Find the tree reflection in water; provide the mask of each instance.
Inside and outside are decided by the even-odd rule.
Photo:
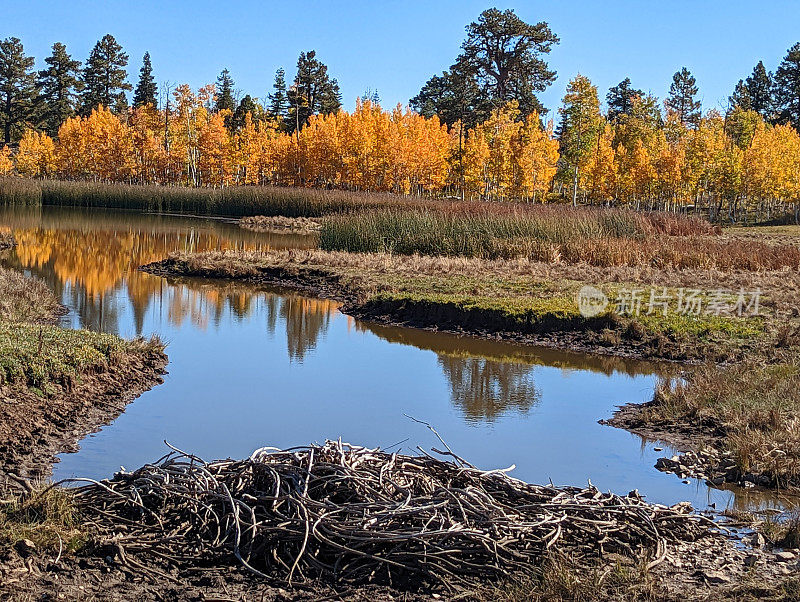
[[[467,420],[480,422],[493,421],[502,415],[512,411],[524,413],[540,401],[540,394],[534,382],[534,366],[530,365],[504,362],[480,357],[462,357],[440,354],[438,358],[438,362],[450,384],[452,401],[462,409]]]

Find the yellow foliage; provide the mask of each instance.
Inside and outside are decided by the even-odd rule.
[[[14,163],[11,158],[11,149],[7,146],[3,146],[0,150],[0,175],[4,176],[12,173],[14,169]]]

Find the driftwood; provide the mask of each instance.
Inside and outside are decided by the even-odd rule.
[[[613,553],[656,564],[664,559],[668,540],[692,540],[709,533],[709,522],[682,506],[671,508],[644,502],[635,492],[623,497],[595,489],[531,485],[508,476],[504,470],[483,472],[447,450],[448,462],[428,455],[404,455],[328,441],[324,445],[288,449],[260,448],[248,460],[206,462],[178,450],[131,473],[119,473],[112,479],[75,488],[75,500],[85,518],[106,534],[120,561],[168,578],[143,560],[149,554],[163,566],[208,566],[232,555],[255,575],[297,582],[320,578],[356,583],[379,582],[395,585],[440,585],[450,589],[532,568],[543,559],[548,550],[558,550],[582,561]]]

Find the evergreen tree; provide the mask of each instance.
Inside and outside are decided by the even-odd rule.
[[[477,112],[461,123],[473,125],[485,119],[491,110],[512,100],[517,100],[523,118],[535,110],[543,115],[546,111],[535,94],[545,90],[556,78],[543,58],[559,40],[544,21],[534,25],[522,21],[512,10],[501,11],[494,8],[482,12],[477,21],[466,27],[467,36],[462,45],[462,52],[447,72],[429,79],[418,95],[411,99],[410,104],[417,110],[429,115],[438,114],[445,123],[452,124],[457,120],[456,115],[464,113],[463,108],[468,107]]]
[[[229,69],[224,68],[217,79],[216,101],[215,106],[216,110],[219,111],[227,109],[233,113],[236,108],[234,97],[234,82],[230,74]]]
[[[630,78],[626,78],[617,85],[609,89],[606,99],[608,110],[608,117],[609,121],[616,121],[620,115],[627,115],[631,112],[633,99],[644,95],[643,91],[632,87]]]
[[[796,43],[788,52],[776,71],[774,81],[774,93],[778,120],[783,123],[789,123],[800,131],[800,43]]]
[[[471,129],[488,118],[492,108],[491,102],[482,92],[473,76],[462,71],[458,65],[454,65],[440,76],[434,76],[428,80],[421,90],[419,94],[410,100],[410,105],[415,111],[428,118],[437,115],[441,122],[451,126],[460,121],[464,127]]]
[[[759,61],[750,77],[745,80],[750,100],[750,109],[759,113],[766,119],[771,119],[774,110],[772,73],[767,72],[762,61]]]
[[[729,98],[729,104],[731,110],[738,108],[747,111],[752,109],[752,101],[748,87],[744,80],[740,79],[736,85],[733,93]]]
[[[316,57],[314,50],[300,53],[297,64],[297,73],[293,84],[287,92],[289,108],[286,124],[290,132],[306,124],[310,115],[321,113],[332,113],[338,111],[341,107],[341,96],[337,80],[329,77],[326,65],[319,61]]]
[[[288,109],[288,102],[286,85],[285,80],[285,72],[283,68],[279,68],[276,72],[273,86],[274,92],[269,94],[270,108],[270,114],[281,123],[286,118]]]
[[[132,86],[126,81],[127,77],[126,67],[129,57],[111,34],[106,34],[94,47],[90,54],[83,71],[83,88],[80,111],[82,115],[88,115],[98,105],[106,106],[117,112],[127,107],[127,99],[124,92],[131,90]]]
[[[75,115],[77,104],[77,92],[80,88],[80,61],[73,60],[67,52],[64,44],[56,42],[52,47],[52,54],[44,60],[49,67],[39,72],[39,79],[41,114],[44,127],[49,136],[55,137],[61,124],[67,119]]]
[[[149,105],[156,106],[157,89],[157,85],[152,74],[152,66],[149,52],[146,52],[143,57],[143,62],[140,71],[140,77],[133,96],[133,107],[139,107]]]
[[[520,110],[524,116],[534,111],[545,112],[536,95],[554,82],[556,75],[541,57],[549,52],[558,39],[545,22],[532,25],[521,20],[512,9],[503,11],[493,8],[484,11],[477,20],[466,27],[467,36],[462,45],[462,53],[457,60],[464,72],[472,74],[482,91],[495,107],[503,105],[512,100],[517,100]]]
[[[380,105],[381,101],[380,95],[377,90],[372,90],[371,88],[367,88],[361,97],[362,102],[370,101],[374,105]]]
[[[246,116],[249,112],[254,121],[258,119],[262,110],[262,109],[249,94],[244,96],[233,114],[232,123],[232,127],[234,131],[239,129],[244,126]]]
[[[10,143],[12,139],[20,137],[25,125],[31,125],[35,118],[37,92],[36,73],[33,69],[35,61],[33,57],[25,57],[23,45],[17,37],[10,37],[0,42],[0,119],[5,143]]]
[[[701,106],[700,101],[695,100],[698,90],[695,79],[687,68],[683,67],[680,71],[675,73],[673,77],[673,83],[671,84],[669,96],[665,102],[666,106],[677,114],[681,122],[685,125],[696,125],[699,121],[701,114],[700,110]]]

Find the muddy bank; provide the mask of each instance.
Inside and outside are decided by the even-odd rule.
[[[645,418],[647,410],[656,403],[651,401],[643,404],[627,404],[619,408],[610,419],[598,421],[602,424],[623,429],[638,435],[646,440],[664,444],[677,451],[675,456],[659,458],[654,467],[662,472],[675,474],[679,478],[693,478],[703,480],[709,487],[720,487],[726,485],[734,485],[748,489],[756,487],[776,489],[787,489],[770,475],[757,471],[749,471],[742,469],[735,455],[725,449],[725,430],[714,420],[670,423],[666,422],[654,422]],[[799,491],[794,487],[787,492],[794,495]]]
[[[160,345],[132,343],[130,349],[104,370],[81,374],[72,385],[61,385],[48,395],[24,387],[6,386],[0,387],[0,482],[13,488],[28,487],[29,481],[48,477],[57,453],[77,451],[79,441],[115,419],[132,400],[163,381],[167,358]]]
[[[257,267],[228,258],[220,261],[193,260],[194,255],[172,257],[140,267],[141,271],[168,278],[202,278],[239,281],[257,285],[284,288],[341,302],[340,311],[355,318],[387,326],[408,327],[437,332],[478,337],[488,340],[513,342],[578,352],[585,352],[634,359],[659,360],[692,363],[708,350],[699,345],[653,333],[644,332],[638,325],[625,323],[609,314],[589,318],[557,311],[527,314],[521,317],[498,307],[485,307],[435,298],[420,298],[410,295],[377,292],[371,283],[363,283],[358,275],[347,274],[345,278],[335,271],[304,264],[303,260],[285,265],[266,265]],[[722,351],[721,357],[728,358],[727,351]]]

